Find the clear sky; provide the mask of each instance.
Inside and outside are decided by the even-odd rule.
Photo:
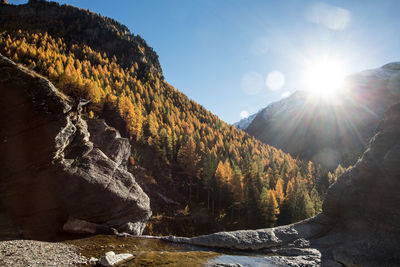
[[[348,74],[370,68],[375,68],[387,63],[400,60],[400,0],[339,0],[335,1],[279,0],[272,1],[262,0],[142,0],[118,1],[60,0],[59,3],[65,3],[90,10],[115,19],[125,25],[135,34],[141,35],[158,54],[166,81],[229,123],[235,122],[248,113],[252,114],[269,104],[298,89],[307,89],[303,80],[304,70],[324,58],[340,62],[342,72]],[[13,4],[25,3],[28,1],[8,0]]]

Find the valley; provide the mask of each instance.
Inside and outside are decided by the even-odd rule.
[[[30,266],[99,264],[108,252],[130,254],[120,266],[393,266],[399,265],[400,171],[400,63],[395,62],[347,76],[343,89],[337,95],[317,96],[310,91],[298,90],[233,125],[229,124],[166,81],[157,53],[141,36],[117,21],[88,10],[54,2],[33,0],[21,5],[0,2],[0,211],[0,265]]]

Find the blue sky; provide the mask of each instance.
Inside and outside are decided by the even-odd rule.
[[[124,24],[135,34],[140,34],[158,53],[166,81],[229,123],[237,122],[240,118],[240,114],[253,113],[274,101],[281,99],[284,94],[300,89],[307,89],[302,82],[302,76],[311,63],[323,57],[335,58],[344,64],[343,71],[348,74],[370,68],[375,68],[387,63],[400,60],[400,1],[394,0],[333,1],[281,0],[272,1],[240,0],[171,0],[113,1],[63,0],[58,2],[89,9],[93,11],[115,19]],[[8,0],[13,4],[27,3],[27,1]]]

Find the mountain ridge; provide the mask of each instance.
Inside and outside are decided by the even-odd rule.
[[[284,107],[287,107],[290,102],[292,102],[296,101],[296,99],[300,98],[306,94],[306,92],[299,90],[301,91],[296,91],[294,92],[289,96],[276,101],[274,101],[270,103],[265,107],[261,109],[255,113],[250,115],[246,118],[244,118],[237,122],[233,124],[237,128],[242,130],[246,130],[260,113],[264,113],[268,110],[273,110],[278,111]]]
[[[55,2],[39,1],[31,1],[26,4],[21,5],[3,4],[0,10],[0,22],[3,28],[18,30],[22,27],[28,30],[37,30],[39,24],[42,30],[55,37],[63,37],[64,41],[68,43],[77,42],[83,42],[102,52],[106,52],[111,58],[114,54],[122,66],[129,67],[136,62],[144,69],[154,74],[161,73],[162,78],[162,69],[158,60],[158,56],[152,48],[139,35],[135,35],[124,25],[111,18],[105,17],[85,9],[79,9],[69,5],[61,5]],[[22,19],[28,23],[22,25],[18,23],[18,19]],[[99,45],[98,39],[108,40]],[[59,32],[62,28],[66,32]],[[51,24],[47,23],[51,19]]]
[[[246,131],[265,143],[280,148],[284,151],[302,159],[314,161],[332,169],[341,164],[346,166],[354,164],[373,132],[384,112],[390,105],[398,101],[400,95],[398,89],[400,82],[400,62],[393,62],[376,69],[362,71],[351,75],[346,78],[344,91],[335,98],[318,100],[309,93],[303,91],[303,97],[293,97],[293,95],[279,101],[272,103],[258,112],[252,121],[245,130]]]

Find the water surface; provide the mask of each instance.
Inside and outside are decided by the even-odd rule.
[[[67,241],[66,242],[77,246],[80,253],[88,258],[93,257],[99,258],[109,251],[113,251],[116,253],[128,253],[133,254],[134,258],[118,266],[168,266],[172,267],[199,266],[236,266],[250,266],[254,267],[263,266],[282,266],[273,263],[271,259],[264,255],[259,255],[251,253],[244,253],[229,251],[222,251],[189,245],[172,243],[156,239],[151,239],[136,237],[121,237],[102,235],[98,235],[85,238]]]

